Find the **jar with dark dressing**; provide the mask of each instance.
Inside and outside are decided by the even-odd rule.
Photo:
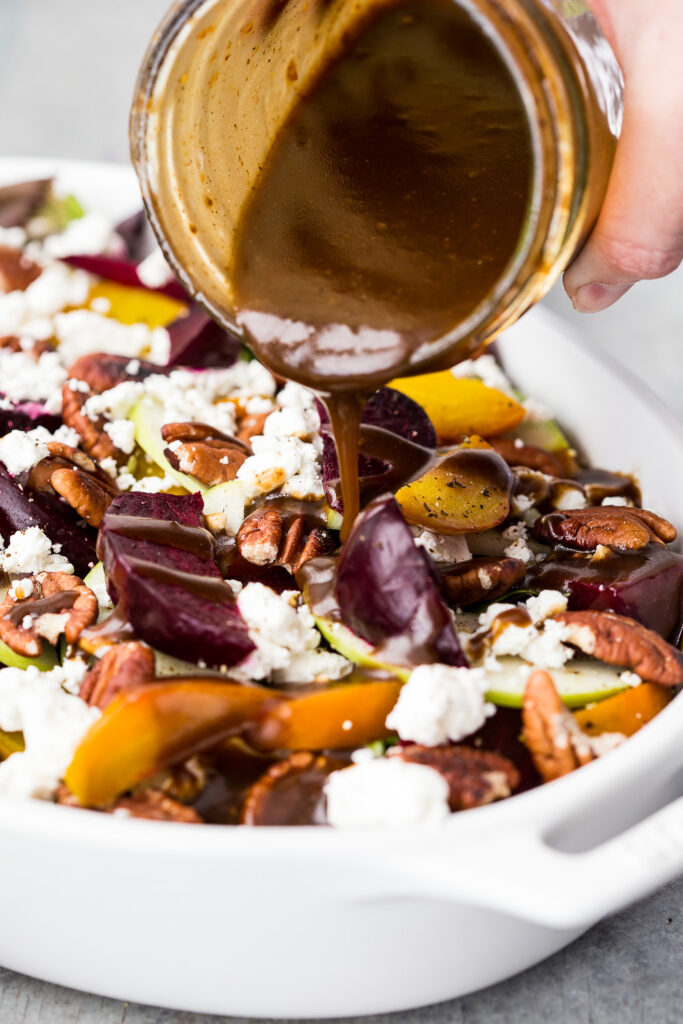
[[[173,10],[153,41],[140,77],[132,120],[132,152],[153,226],[184,284],[220,322],[240,332],[260,360],[274,372],[316,390],[327,406],[338,451],[346,535],[359,508],[357,461],[361,411],[370,393],[393,378],[449,366],[476,353],[550,287],[590,229],[606,187],[620,111],[619,72],[591,16],[580,3],[568,19],[540,0],[364,0],[217,0],[192,0]]]

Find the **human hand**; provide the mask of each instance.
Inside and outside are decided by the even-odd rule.
[[[681,52],[683,48],[683,2],[679,0],[657,0],[653,4],[637,0],[588,0],[617,56],[625,76],[625,101],[624,124],[604,205],[591,237],[564,276],[565,288],[578,312],[599,312],[614,303],[637,281],[662,277],[675,270],[683,258],[683,78],[681,72]]]

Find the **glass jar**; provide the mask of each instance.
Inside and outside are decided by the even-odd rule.
[[[237,223],[272,143],[302,91],[325,59],[339,50],[359,14],[391,4],[393,0],[188,0],[173,7],[150,44],[138,81],[131,121],[132,156],[151,221],[163,250],[187,289],[221,324],[242,335],[236,317],[230,277]],[[608,181],[621,121],[623,81],[616,60],[587,5],[581,0],[454,0],[479,22],[497,46],[512,73],[526,107],[534,153],[533,184],[525,226],[516,249],[503,274],[471,315],[445,336],[422,345],[414,355],[408,373],[448,366],[477,352],[548,291],[586,239],[597,217]]]

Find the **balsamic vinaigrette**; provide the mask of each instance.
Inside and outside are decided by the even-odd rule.
[[[452,0],[422,0],[373,11],[360,25],[342,53],[326,65],[279,132],[238,223],[232,279],[236,306],[257,357],[277,374],[315,389],[327,404],[339,457],[345,514],[343,538],[347,535],[359,508],[357,458],[362,408],[372,391],[409,368],[423,346],[447,335],[464,323],[501,280],[520,242],[530,202],[533,157],[530,132],[522,97],[501,55],[479,26]]]

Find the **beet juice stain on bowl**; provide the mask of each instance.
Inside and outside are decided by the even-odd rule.
[[[247,2],[199,3],[195,0],[162,26],[141,75],[132,123],[133,155],[154,226],[184,281],[222,322],[238,327],[260,360],[276,374],[315,389],[328,407],[339,458],[346,539],[360,506],[357,464],[361,411],[370,394],[392,378],[451,365],[472,355],[550,286],[589,227],[606,181],[614,139],[570,36],[545,10],[541,27],[523,11],[500,11],[497,3],[387,2],[264,5]]]

